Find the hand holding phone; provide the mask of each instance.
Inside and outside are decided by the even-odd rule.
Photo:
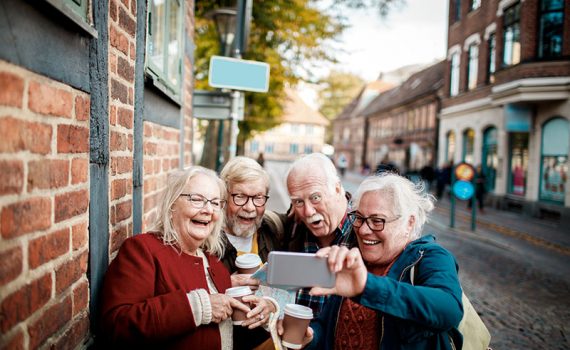
[[[273,251],[269,253],[268,260],[268,268],[267,281],[270,286],[285,289],[295,289],[307,287],[318,287],[331,288],[335,286],[336,277],[334,273],[329,270],[326,258],[318,257],[315,254],[307,253]]]

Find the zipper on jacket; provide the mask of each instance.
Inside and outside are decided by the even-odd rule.
[[[399,278],[399,281],[402,281],[405,274],[411,267],[415,265],[422,259],[424,254],[424,250],[420,250],[419,252],[420,256],[412,263],[403,269],[403,270]]]

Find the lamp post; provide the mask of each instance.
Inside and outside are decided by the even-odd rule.
[[[231,52],[231,48],[234,41],[236,28],[236,20],[237,10],[230,8],[222,8],[211,11],[208,15],[208,17],[213,19],[215,23],[221,48],[221,55],[226,56],[230,56]],[[224,120],[220,120],[219,123],[217,145],[216,165],[215,170],[219,172],[224,161],[223,145],[224,125]]]

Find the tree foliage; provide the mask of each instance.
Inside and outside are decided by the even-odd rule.
[[[361,77],[349,72],[343,72],[332,70],[327,77],[321,80],[321,88],[318,92],[318,99],[320,107],[320,111],[327,119],[331,120],[341,113],[345,106],[349,104],[364,86],[365,82]]]
[[[381,14],[387,12],[391,5],[405,0],[335,0],[331,1],[307,0],[254,0],[252,10],[252,18],[249,39],[248,51],[241,58],[270,63],[270,80],[268,93],[246,93],[245,121],[240,122],[239,146],[243,144],[253,131],[263,131],[278,125],[281,121],[282,107],[286,99],[284,88],[286,84],[293,86],[301,79],[314,82],[318,79],[313,74],[313,68],[325,62],[335,62],[333,43],[347,26],[347,20],[343,16],[343,8],[361,8],[376,7]],[[207,18],[206,14],[216,8],[235,6],[236,0],[200,0],[195,3],[196,52],[194,67],[196,89],[211,89],[208,85],[208,68],[210,56],[220,53],[219,44],[213,21]]]

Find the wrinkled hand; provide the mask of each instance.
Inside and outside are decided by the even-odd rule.
[[[224,294],[216,294],[210,294],[209,296],[212,309],[212,323],[219,323],[223,321],[232,315],[234,308],[239,309],[245,312],[250,312],[250,308],[245,305],[237,300]]]
[[[253,295],[243,296],[242,301],[250,303],[256,306],[246,315],[247,319],[243,322],[242,326],[251,329],[261,326],[265,324],[269,321],[269,316],[271,312],[276,312],[275,305],[270,301],[261,297]]]
[[[330,270],[336,273],[336,280],[335,287],[331,288],[313,287],[310,292],[311,295],[326,295],[335,294],[346,297],[352,297],[361,294],[364,290],[367,278],[367,271],[358,248],[353,248],[349,251],[347,247],[331,246],[319,250],[316,255],[320,257],[326,257],[328,264]]]
[[[249,286],[251,290],[255,291],[259,288],[260,282],[259,280],[251,277],[251,274],[239,274],[235,273],[230,276],[231,278],[231,283],[232,287],[245,286]]]
[[[312,341],[314,336],[314,332],[312,328],[308,327],[303,338],[302,343],[302,349],[306,346]],[[277,327],[277,332],[280,337],[282,337],[284,331],[283,324],[283,319],[281,319],[277,321],[276,329]]]

